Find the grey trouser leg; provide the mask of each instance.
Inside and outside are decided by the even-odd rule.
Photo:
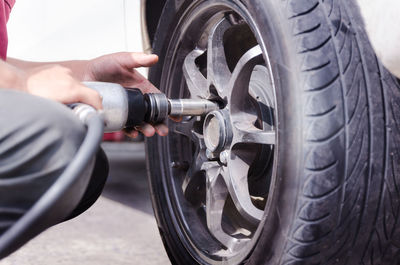
[[[60,175],[76,153],[85,135],[86,129],[67,107],[61,104],[24,93],[0,89],[0,235],[34,204]]]

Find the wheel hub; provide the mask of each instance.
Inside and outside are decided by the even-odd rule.
[[[208,114],[205,119],[203,127],[204,137],[205,144],[208,150],[214,154],[219,154],[226,146],[229,142],[231,129],[228,122],[229,116],[223,109],[219,111],[214,111]]]

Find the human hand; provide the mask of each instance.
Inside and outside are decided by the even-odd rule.
[[[49,99],[65,104],[78,103],[78,102],[88,104],[97,109],[102,109],[102,101],[98,92],[83,85],[77,80],[73,78],[71,70],[59,65],[46,65],[27,70],[23,76],[22,87],[23,90],[31,94]]]
[[[88,62],[83,77],[84,81],[97,81],[117,83],[127,88],[138,88],[144,93],[160,93],[160,91],[134,68],[143,67],[149,67],[155,64],[158,60],[158,55],[149,55],[142,53],[121,52],[98,57]],[[149,124],[145,124],[132,131],[126,131],[125,133],[131,137],[137,137],[139,130],[147,137],[153,136],[156,132],[161,136],[165,136],[168,132],[168,128],[165,124],[161,124],[153,126]]]

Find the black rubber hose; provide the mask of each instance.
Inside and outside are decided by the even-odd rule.
[[[85,191],[89,182],[94,163],[94,159],[102,139],[104,127],[103,119],[97,114],[93,113],[87,120],[87,133],[81,145],[74,158],[58,179],[54,183],[30,209],[12,226],[0,237],[0,259],[4,258],[19,248],[31,239],[53,225],[63,221],[72,212],[79,202]]]

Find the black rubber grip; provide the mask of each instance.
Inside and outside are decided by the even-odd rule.
[[[149,109],[148,110],[145,114],[144,121],[149,123],[151,119],[151,110],[149,106],[151,106],[151,102],[150,98],[148,94],[145,94],[144,97],[145,104],[147,105]]]
[[[147,112],[148,112],[148,105],[144,98],[144,96],[142,92],[138,89],[127,89],[128,107],[129,108],[127,121],[126,123],[126,127],[129,128],[139,125],[143,123]]]

